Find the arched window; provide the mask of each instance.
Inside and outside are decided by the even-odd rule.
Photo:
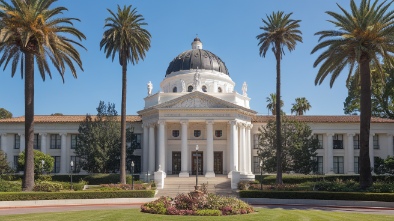
[[[188,86],[188,92],[192,92],[193,90],[193,86],[189,85],[191,86]]]
[[[222,93],[222,88],[220,86],[218,89],[219,94],[220,93]]]
[[[173,93],[176,93],[177,91],[177,87],[174,87],[173,89]]]
[[[202,90],[203,92],[207,92],[207,88],[204,84],[204,86],[202,86]]]

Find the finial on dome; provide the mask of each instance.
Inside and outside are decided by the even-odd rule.
[[[196,34],[196,38],[194,38],[194,41],[192,43],[192,49],[202,49],[202,43],[200,39],[198,38],[198,34]]]

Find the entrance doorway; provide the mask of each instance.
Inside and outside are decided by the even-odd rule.
[[[197,155],[196,154],[196,153],[194,150],[192,153],[192,175],[196,175],[197,158],[197,157],[195,156],[198,156],[198,174],[201,175],[203,174],[203,152],[198,150]]]
[[[174,152],[176,151],[172,152],[172,174],[179,174],[181,170],[181,152]]]
[[[217,174],[223,174],[223,152],[214,152],[214,173]]]

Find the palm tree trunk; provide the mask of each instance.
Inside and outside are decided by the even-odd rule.
[[[371,186],[373,181],[372,180],[371,167],[370,163],[369,150],[370,121],[371,119],[371,81],[370,68],[368,59],[361,59],[360,66],[360,78],[361,82],[360,103],[360,180],[359,178],[361,188],[364,189]]]
[[[25,55],[25,160],[24,173],[22,187],[23,191],[32,191],[34,187],[34,154],[33,150],[34,136],[34,54],[26,52]]]
[[[276,145],[277,171],[276,184],[281,184],[283,183],[282,176],[282,160],[281,131],[281,92],[280,94],[281,80],[280,70],[281,54],[280,43],[276,41],[275,46],[275,55],[277,64],[276,65],[277,74],[276,89],[276,141]]]
[[[121,151],[120,172],[120,183],[122,184],[126,184],[126,108],[127,78],[127,63],[126,56],[122,56],[123,61],[122,62],[122,93],[121,114]]]

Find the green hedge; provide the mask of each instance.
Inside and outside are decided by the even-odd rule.
[[[154,190],[137,190],[135,191],[88,191],[66,192],[28,192],[0,193],[0,201],[11,201],[32,200],[47,200],[70,199],[93,199],[116,198],[153,198],[155,194]]]
[[[307,182],[313,182],[325,180],[328,181],[333,181],[337,179],[346,180],[353,180],[358,182],[359,180],[359,175],[293,175],[283,174],[283,183],[288,184],[299,184]],[[375,175],[377,176],[373,176],[373,180],[376,181],[394,182],[394,176],[384,175]],[[270,185],[275,184],[276,180],[276,175],[263,175],[263,184]],[[256,174],[255,179],[255,180],[259,182],[261,181],[261,176]]]
[[[239,198],[265,198],[288,199],[307,199],[330,200],[344,200],[367,201],[375,201],[394,202],[394,194],[390,193],[381,193],[349,192],[337,192],[309,191],[305,192],[299,191],[270,191],[248,190],[243,190],[239,191]]]

